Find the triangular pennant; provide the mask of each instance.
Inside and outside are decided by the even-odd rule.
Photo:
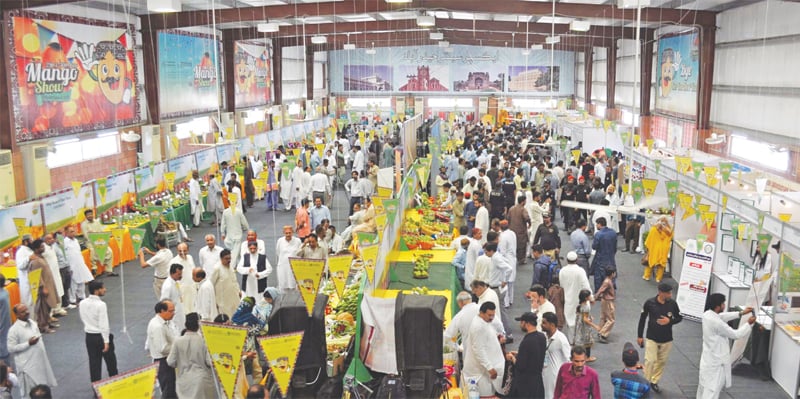
[[[695,179],[698,179],[703,170],[704,166],[704,162],[695,161],[691,161],[691,166]]]
[[[147,211],[150,218],[150,225],[152,230],[155,231],[160,221],[161,215],[163,208],[162,206],[148,205],[147,207]]]
[[[234,193],[228,193],[228,198],[232,214],[235,214],[238,207],[237,205],[239,200],[239,198],[238,194]]]
[[[655,159],[654,161],[656,175],[657,174],[659,173],[662,162],[662,160],[660,159]]]
[[[633,193],[632,193],[634,200],[635,203],[639,203],[641,199],[644,194],[644,189],[642,181],[637,180],[632,182],[632,185]]]
[[[38,288],[40,284],[42,270],[41,268],[36,270],[27,272],[28,278],[29,287],[37,287],[30,290],[33,301],[32,303],[37,303],[38,298],[39,294],[39,290]]]
[[[304,332],[301,331],[292,333],[265,337],[259,339],[259,343],[268,361],[270,369],[275,380],[283,396],[286,397],[293,374],[295,370],[296,361],[303,338]]]
[[[684,213],[681,220],[685,220],[696,213],[695,209],[690,205],[688,207],[684,208]]]
[[[377,232],[379,240],[382,240],[385,229],[387,222],[387,216],[384,212],[384,214],[380,214],[375,216],[375,221],[377,229]]]
[[[123,243],[124,237],[124,235],[127,229],[126,228],[116,227],[118,228],[113,228],[111,229],[111,233],[115,240],[118,248],[121,252],[122,250]]]
[[[707,239],[707,235],[703,234],[697,234],[695,239],[696,245],[697,253],[702,253],[702,250],[703,246]]]
[[[630,136],[631,133],[629,131],[625,131],[621,133],[620,134],[621,138],[624,146],[629,144]]]
[[[173,171],[169,171],[171,172],[165,172],[163,175],[164,180],[166,188],[171,191],[174,190],[175,176],[175,172]]]
[[[729,182],[730,175],[732,171],[733,167],[733,163],[731,162],[720,162],[719,165],[719,170],[721,175],[724,182],[727,183]]]
[[[343,293],[346,286],[346,283],[352,263],[353,255],[349,254],[350,255],[344,255],[330,256],[327,261],[330,277],[334,284],[338,297],[342,298]]]
[[[652,153],[654,146],[654,139],[646,139],[646,144],[648,151],[648,153]]]
[[[573,157],[573,161],[577,164],[578,164],[580,156],[581,156],[581,150],[577,149],[571,151],[571,153]]]
[[[79,181],[75,181],[71,182],[71,187],[72,185],[74,195],[76,198],[79,197],[79,196],[83,183]]]
[[[642,183],[644,195],[647,199],[653,196],[655,192],[658,183],[658,179],[642,179]]]
[[[397,199],[384,199],[384,206],[387,216],[387,225],[394,225],[394,222],[397,215],[398,210],[399,200]]]
[[[96,394],[98,399],[117,399],[140,398],[151,398],[155,396],[154,391],[158,368],[158,363],[150,363],[152,364],[123,373],[104,380],[97,381],[92,383],[93,390]]]
[[[241,357],[248,331],[247,327],[236,326],[204,322],[201,322],[202,333],[211,358],[215,374],[226,398],[232,398],[241,364]]]
[[[707,229],[711,229],[714,223],[716,217],[716,213],[714,212],[704,211],[702,214],[701,218],[705,224],[705,225]]]
[[[718,177],[717,179],[717,174],[718,168],[714,166],[706,166],[704,167],[704,171],[706,178],[706,182],[708,186],[712,187],[716,187],[719,181]]]
[[[603,128],[605,132],[609,132],[608,131],[611,127],[612,122],[609,120],[603,120]]]
[[[602,124],[602,120],[598,119],[594,119],[593,123],[595,128],[600,128]]]
[[[721,207],[723,212],[727,209],[728,196],[723,194],[721,198]]]
[[[148,166],[151,176],[153,175],[154,171],[155,162],[153,161],[149,161],[148,164]]]
[[[790,213],[780,213],[779,212],[778,217],[782,222],[787,223],[791,220],[792,216],[792,214]]]
[[[765,217],[765,213],[763,212],[759,212],[758,217],[758,228],[759,232],[763,229],[763,225]]]
[[[747,229],[747,224],[745,223],[740,223],[736,226],[737,230],[737,235],[740,241],[742,241],[745,237],[745,236]]]
[[[107,192],[107,178],[103,177],[105,178],[99,178],[96,180],[97,186],[97,190],[98,194],[100,197],[100,204],[105,204],[105,200]]]
[[[106,232],[91,232],[87,234],[88,239],[91,244],[98,259],[105,259],[106,253],[109,249],[109,241],[112,233]]]
[[[377,261],[378,251],[379,247],[376,243],[372,245],[364,246],[359,246],[359,250],[360,252],[364,270],[366,271],[369,283],[372,284],[374,283],[375,270],[375,265]]]
[[[665,181],[668,200],[670,205],[670,208],[674,208],[677,202],[678,197],[679,185],[679,181],[677,180]]]
[[[140,248],[142,244],[146,233],[146,229],[134,228],[130,228],[129,232],[132,244],[134,254],[138,254]]]
[[[640,145],[641,136],[638,134],[634,134],[633,140],[634,142],[634,147],[639,147]]]
[[[710,205],[708,204],[703,204],[699,202],[698,201],[695,205],[695,211],[696,209],[695,217],[696,215],[696,220],[701,220],[701,219],[710,209]]]
[[[768,249],[772,239],[772,235],[765,233],[758,233],[757,236],[758,250],[762,255],[767,254]]]
[[[306,305],[309,317],[312,315],[316,300],[318,291],[325,268],[325,259],[310,259],[290,257],[289,261],[297,283],[298,289]]]
[[[30,234],[31,229],[27,222],[27,218],[13,218],[13,220],[17,233],[17,235],[21,237],[22,236],[26,234]]]

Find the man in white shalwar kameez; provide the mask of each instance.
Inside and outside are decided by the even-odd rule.
[[[241,257],[237,265],[236,271],[243,276],[244,282],[242,289],[244,296],[249,296],[255,298],[261,298],[266,287],[268,277],[272,272],[272,266],[265,254],[259,254],[257,245],[255,241],[248,241],[248,252]],[[258,269],[263,266],[263,270]]]
[[[236,273],[232,266],[231,254],[230,250],[224,249],[220,255],[220,261],[215,267],[209,278],[214,287],[216,303],[218,312],[231,317],[237,309],[240,299],[240,291]]]
[[[205,273],[210,274],[216,264],[219,260],[219,255],[223,248],[215,245],[217,240],[213,234],[207,234],[205,237],[205,241],[207,245],[200,249],[198,254],[200,263],[198,266],[202,267],[207,272]]]
[[[177,329],[175,332],[177,336],[185,323],[185,316],[184,305],[181,292],[182,291],[181,282],[184,268],[179,264],[170,264],[170,276],[164,281],[160,298],[160,300],[170,300],[174,305],[174,309],[175,309],[172,326]]]
[[[177,247],[177,255],[170,261],[170,265],[175,264],[180,264],[183,268],[182,277],[180,281],[180,292],[182,299],[184,315],[186,314],[194,312],[194,300],[196,293],[196,288],[193,283],[191,271],[196,267],[193,258],[189,253],[189,246],[185,243],[180,243]]]
[[[481,249],[480,239],[482,235],[482,231],[480,229],[474,228],[472,232],[472,237],[470,238],[470,242],[467,248],[464,278],[464,286],[468,288],[474,279],[476,263],[480,253]]]
[[[193,226],[196,227],[200,225],[202,214],[205,210],[202,201],[202,194],[199,182],[199,175],[198,171],[194,170],[192,172],[192,177],[189,183],[190,211],[193,218]]]
[[[30,320],[28,307],[23,304],[18,304],[13,308],[17,319],[8,331],[8,352],[13,355],[16,366],[15,370],[19,381],[23,398],[28,398],[30,389],[36,385],[43,384],[52,387],[57,386],[57,382],[52,370],[40,332],[36,323]]]
[[[494,395],[496,391],[501,391],[505,364],[505,360],[496,331],[491,324],[495,316],[496,307],[493,302],[486,302],[480,306],[478,316],[472,320],[464,347],[464,367],[462,371],[464,398],[468,393],[470,379],[475,381],[481,397]]]
[[[293,235],[293,228],[290,226],[283,226],[284,237],[278,239],[276,244],[277,264],[277,284],[282,293],[287,290],[297,290],[296,282],[290,265],[289,258],[297,252],[302,244],[299,238]]]
[[[490,227],[490,217],[488,209],[479,201],[475,201],[480,205],[477,211],[475,218],[475,228],[479,228],[484,233],[480,239],[480,244],[482,245],[486,243],[486,235],[489,231]]]
[[[192,313],[187,315],[185,334],[175,339],[167,358],[167,364],[176,369],[176,392],[179,398],[207,399],[217,398],[212,369],[213,364],[204,339],[198,332],[199,328],[199,319],[197,313]]]
[[[738,329],[734,329],[728,325],[729,321],[739,318],[743,315],[752,312],[752,308],[747,308],[741,312],[722,312],[726,309],[725,296],[719,293],[714,293],[708,297],[706,309],[702,319],[703,345],[699,368],[699,383],[697,393],[697,399],[719,399],[723,387],[731,387],[731,373],[730,340],[743,338],[749,335],[756,320],[756,316],[751,316],[746,323],[741,325]]]
[[[500,222],[500,224],[502,231],[499,236],[498,247],[498,253],[503,256],[511,267],[511,272],[508,278],[507,289],[502,299],[501,297],[502,305],[507,308],[512,305],[514,294],[514,283],[517,271],[517,256],[516,258],[517,240],[516,234],[514,231],[510,230],[508,221],[504,220]]]
[[[67,314],[61,307],[60,299],[63,297],[64,293],[63,284],[59,267],[57,254],[53,246],[58,245],[52,234],[48,234],[44,236],[44,238],[46,244],[44,253],[42,255],[46,261],[51,271],[56,287],[57,294],[59,299],[59,302],[55,308],[50,312],[54,315],[58,315],[63,316]]]
[[[33,303],[28,278],[28,270],[30,261],[30,257],[35,253],[28,246],[32,241],[32,237],[28,234],[22,235],[21,243],[15,254],[15,262],[17,269],[19,293],[20,295],[20,302],[32,307]]]
[[[578,301],[579,292],[584,289],[593,291],[583,268],[575,263],[578,257],[576,251],[570,251],[566,257],[568,264],[562,268],[559,274],[559,282],[564,291],[564,315],[567,327],[569,328],[569,333],[564,333],[569,337],[574,330],[575,326],[575,318]]]
[[[300,208],[300,202],[305,196],[306,189],[303,185],[303,169],[301,163],[297,162],[295,166],[291,173],[291,191],[290,198],[289,202],[286,207],[287,210],[291,209],[291,207]]]
[[[205,270],[201,268],[195,268],[193,271],[193,283],[197,286],[197,291],[195,297],[194,306],[195,312],[200,315],[201,320],[208,321],[213,321],[218,314],[215,291],[214,286],[208,278]]]
[[[85,299],[85,283],[93,280],[92,274],[90,273],[89,269],[84,260],[79,243],[75,237],[75,227],[71,226],[66,229],[66,236],[64,239],[64,246],[65,254],[69,264],[72,273],[71,278],[71,284],[68,297],[70,304],[69,308],[74,308],[79,300]]]
[[[222,221],[220,228],[220,234],[224,244],[231,252],[232,262],[238,262],[238,258],[240,254],[240,250],[244,231],[249,230],[249,224],[243,212],[239,209],[233,210],[232,207],[224,210]]]

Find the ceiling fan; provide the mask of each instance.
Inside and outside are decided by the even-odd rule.
[[[716,133],[712,133],[711,136],[705,139],[705,143],[709,145],[716,145],[721,144],[726,142],[726,136],[724,135],[719,135]]]
[[[134,143],[139,141],[141,138],[141,136],[133,131],[131,130],[127,132],[123,132],[120,136],[122,141],[130,143]]]

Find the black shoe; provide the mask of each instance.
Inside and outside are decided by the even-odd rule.
[[[651,383],[650,386],[653,391],[660,394],[661,390],[657,383]]]

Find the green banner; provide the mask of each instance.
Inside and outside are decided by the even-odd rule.
[[[566,137],[561,137],[559,140],[561,150],[564,151],[566,150],[568,143]]]
[[[654,162],[655,167],[655,171],[657,174],[659,173],[662,161],[661,159],[655,159]]]
[[[762,256],[767,253],[772,238],[771,234],[762,233],[758,233],[757,236],[758,249]]]
[[[155,162],[153,161],[149,161],[148,165],[151,176],[153,175],[154,171]]]
[[[91,232],[86,235],[93,248],[98,259],[102,260],[105,259],[107,251],[109,250],[109,241],[112,233],[106,232]]]
[[[719,170],[721,174],[722,178],[725,183],[728,183],[733,166],[733,162],[720,162],[719,165]]]
[[[624,131],[620,133],[620,134],[623,144],[623,145],[627,145],[631,142],[629,142],[630,138],[630,132],[628,131]]]
[[[759,212],[758,217],[758,228],[759,232],[762,230],[765,216],[765,213],[763,212]]]
[[[292,156],[287,156],[287,161],[283,163],[285,164],[289,163],[288,164],[290,171],[294,169],[297,163],[297,156],[291,155]]]
[[[98,193],[100,197],[100,204],[105,204],[105,199],[107,192],[107,178],[103,177],[104,178],[99,178],[96,180]]]
[[[642,181],[633,181],[632,184],[634,202],[639,203],[644,193],[644,189]]]
[[[703,246],[707,239],[707,235],[703,234],[697,234],[696,237],[697,253],[702,253],[702,250]]]
[[[704,162],[692,161],[691,163],[692,169],[695,179],[698,179],[701,173],[703,172],[704,168]]]
[[[152,230],[155,231],[159,223],[161,215],[163,208],[162,206],[148,205],[147,208],[148,215],[150,216],[150,225]]]
[[[384,208],[386,212],[388,221],[388,225],[392,226],[397,216],[399,204],[399,199],[384,199],[383,202]]]
[[[370,245],[376,242],[378,238],[377,234],[365,232],[358,232],[357,234],[357,238],[359,245],[363,246],[364,245]]]
[[[132,243],[133,249],[133,253],[137,256],[145,237],[146,233],[146,229],[136,228],[129,229],[130,236]]]

